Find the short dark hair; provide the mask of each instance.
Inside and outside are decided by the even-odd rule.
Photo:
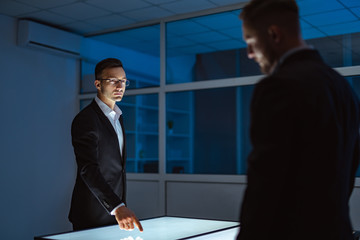
[[[298,31],[299,27],[299,11],[298,6],[295,0],[252,0],[244,7],[239,17],[247,23],[254,27],[258,27],[262,24],[267,24],[269,25],[275,23],[289,26],[291,28],[296,24]]]
[[[123,64],[122,63],[119,59],[113,58],[107,58],[97,63],[97,64],[95,68],[95,79],[101,79],[103,70],[106,69],[110,68],[119,67],[123,68]]]

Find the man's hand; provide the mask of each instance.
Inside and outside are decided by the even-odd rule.
[[[142,226],[139,221],[135,215],[131,210],[124,206],[117,208],[115,212],[115,217],[119,225],[120,229],[127,230],[133,230],[134,228],[134,224],[142,233],[143,229]]]

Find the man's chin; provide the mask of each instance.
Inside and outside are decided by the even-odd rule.
[[[113,100],[116,102],[118,102],[122,100],[122,96],[116,96],[118,97],[114,97]]]

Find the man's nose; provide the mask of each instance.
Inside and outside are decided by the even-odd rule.
[[[125,81],[124,83],[121,81],[117,81],[115,85],[117,89],[118,88],[122,88],[123,85],[125,85]]]

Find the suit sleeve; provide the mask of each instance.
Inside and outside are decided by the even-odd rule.
[[[120,198],[116,195],[103,176],[100,169],[98,160],[99,156],[98,151],[99,151],[98,146],[99,136],[97,122],[92,116],[77,116],[74,120],[72,126],[72,142],[78,167],[78,172],[84,182],[93,195],[97,198],[99,202],[106,210],[110,214],[113,209],[121,203]]]

